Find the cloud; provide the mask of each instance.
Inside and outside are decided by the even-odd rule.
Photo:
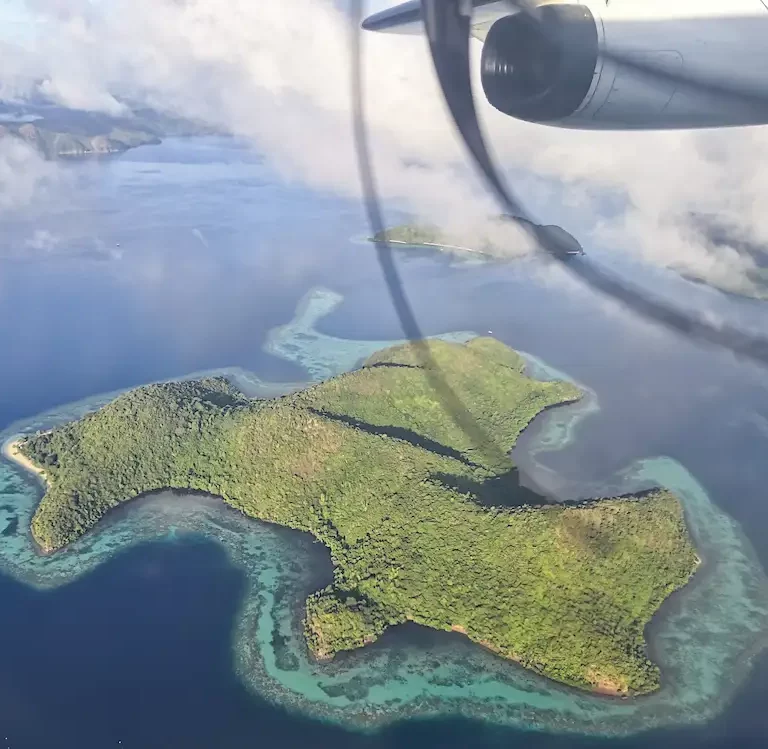
[[[36,230],[32,237],[28,238],[24,243],[24,247],[37,252],[50,253],[56,250],[61,245],[61,238],[46,230]]]
[[[107,2],[27,0],[37,19],[38,44],[30,44],[1,75],[16,82],[42,76],[46,93],[65,105],[114,112],[120,107],[115,95],[131,95],[162,109],[213,123],[254,141],[288,178],[353,196],[359,195],[359,181],[352,139],[350,105],[350,24],[344,8],[330,0],[230,0],[111,0]],[[768,130],[760,128],[703,132],[610,133],[564,130],[516,122],[483,104],[481,112],[499,161],[509,168],[538,218],[546,223],[562,223],[589,247],[592,242],[735,287],[745,283],[756,262],[733,247],[712,242],[692,223],[691,213],[716,215],[739,237],[768,245],[768,215],[762,208],[768,184],[768,172],[759,166],[768,158]],[[440,97],[424,40],[418,36],[364,35],[368,119],[378,184],[386,200],[469,234],[496,206],[469,169]],[[508,240],[512,252],[525,248],[524,238]]]
[[[0,137],[0,216],[12,212],[30,208],[45,201],[66,179],[66,175],[53,164],[44,160],[37,151],[21,140],[8,136]]]
[[[54,261],[104,262],[120,261],[123,257],[123,250],[107,246],[105,242],[97,237],[76,235],[70,236],[57,234],[45,229],[38,229],[24,240],[7,242],[0,246],[0,258],[10,260],[25,262]]]
[[[86,4],[77,13],[52,0],[35,0],[32,7],[43,19],[39,45],[18,63],[23,69],[8,69],[2,75],[45,77],[44,90],[64,105],[108,111],[115,93],[141,98],[160,108],[211,122],[252,139],[281,167],[287,177],[351,194],[359,194],[357,166],[351,142],[349,23],[345,12],[326,0],[267,0],[257,3],[241,0],[223,4],[210,0],[165,1],[149,0],[114,0],[94,6]],[[463,157],[443,110],[422,41],[370,35],[366,37],[370,118],[377,157],[378,178],[387,197],[404,199],[417,206],[441,208],[447,194],[460,201],[478,197],[490,206],[483,193],[455,172],[454,164]],[[415,169],[406,165],[419,161],[429,168]]]

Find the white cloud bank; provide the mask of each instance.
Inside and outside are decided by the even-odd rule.
[[[354,196],[359,190],[350,123],[350,27],[343,0],[112,0],[96,3],[85,0],[26,0],[38,20],[36,39],[15,57],[5,47],[1,80],[19,82],[44,77],[44,91],[65,105],[114,112],[120,111],[114,94],[138,95],[160,109],[211,122],[253,140],[282,170],[286,177]],[[761,209],[768,192],[768,171],[761,167],[768,156],[768,128],[698,133],[603,133],[568,131],[516,122],[483,105],[481,110],[496,153],[504,166],[537,174],[551,181],[538,186],[532,201],[539,219],[556,223],[578,210],[601,243],[633,251],[661,265],[682,267],[731,286],[740,284],[753,262],[729,247],[714,247],[690,227],[689,213],[715,214],[744,238],[768,244],[768,213]],[[384,198],[398,200],[418,214],[468,226],[496,208],[479,184],[456,164],[467,163],[445,112],[422,38],[369,34],[365,35],[368,120],[374,145],[376,173]]]

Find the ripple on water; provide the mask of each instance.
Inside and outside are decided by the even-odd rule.
[[[66,550],[46,558],[36,553],[27,530],[40,494],[38,482],[6,462],[0,463],[0,528],[16,527],[15,532],[0,536],[0,566],[37,588],[57,586],[84,574],[123,548],[154,538],[172,542],[181,535],[202,534],[219,542],[248,578],[236,626],[234,665],[244,682],[261,695],[297,710],[362,728],[411,715],[462,714],[504,724],[547,730],[603,734],[625,733],[656,726],[704,721],[720,710],[748,671],[751,657],[765,645],[768,628],[768,581],[739,525],[719,509],[685,467],[665,457],[639,461],[609,481],[612,491],[634,491],[653,485],[663,485],[678,493],[703,563],[692,584],[668,601],[649,632],[654,656],[663,668],[663,688],[655,694],[631,701],[603,698],[564,688],[490,654],[456,634],[432,633],[413,627],[390,631],[375,645],[320,666],[309,657],[301,633],[301,610],[306,592],[318,583],[316,557],[290,533],[246,518],[211,497],[163,493],[128,504]],[[270,352],[288,351],[317,378],[356,364],[360,359],[391,341],[345,341],[315,333],[313,324],[342,301],[338,296],[316,289],[297,311],[297,319],[270,337]],[[599,407],[593,393],[573,407],[544,414],[539,449],[556,449],[572,442],[580,421]],[[63,423],[96,408],[117,394],[86,400],[13,426],[1,438]],[[217,370],[249,381],[251,394],[275,395],[279,389],[239,370]],[[540,377],[565,376],[530,358],[531,373]],[[302,335],[291,340],[291,330]]]

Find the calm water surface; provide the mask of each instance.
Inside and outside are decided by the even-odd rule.
[[[145,148],[103,163],[70,165],[68,191],[8,224],[0,241],[0,427],[86,396],[207,369],[240,366],[269,381],[298,382],[309,377],[301,365],[264,352],[268,331],[290,321],[300,300],[313,286],[335,290],[345,301],[317,323],[322,333],[352,340],[389,340],[402,336],[369,246],[352,240],[367,231],[358,205],[280,182],[263,160],[228,140],[201,139]],[[75,582],[45,592],[29,587],[10,576],[0,576],[0,629],[5,647],[0,663],[0,747],[353,747],[549,747],[765,747],[768,743],[768,658],[758,657],[729,707],[706,726],[668,729],[613,740],[501,728],[465,717],[405,720],[366,734],[287,711],[247,690],[233,666],[233,632],[248,583],[243,572],[218,545],[199,536],[185,534],[119,551]],[[768,373],[725,354],[701,348],[636,319],[530,263],[489,266],[406,252],[399,263],[424,334],[485,330],[567,373],[596,393],[600,409],[583,420],[569,448],[536,455],[554,492],[570,494],[610,483],[614,475],[639,458],[669,455],[694,475],[717,505],[739,523],[763,566],[768,566]],[[705,303],[758,327],[765,321],[763,309],[648,273],[647,282],[693,304]],[[306,538],[285,533],[279,541],[316,569],[315,588],[328,578],[327,557]],[[455,642],[417,628],[389,635],[382,648],[422,647],[437,653]],[[516,458],[523,470],[535,470],[538,421],[521,442]],[[611,258],[605,248],[596,248],[597,260]],[[6,528],[9,537],[25,529]]]

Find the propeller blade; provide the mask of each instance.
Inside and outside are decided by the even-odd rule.
[[[444,377],[434,358],[419,326],[404,288],[394,257],[391,246],[386,239],[385,227],[372,164],[365,115],[363,75],[361,22],[363,13],[362,0],[351,0],[350,9],[352,36],[351,44],[352,62],[352,105],[354,139],[366,211],[375,242],[377,258],[394,307],[405,335],[412,343],[423,367],[425,376],[455,424],[464,432],[490,465],[501,466],[508,462],[506,454],[491,438],[473,416]]]
[[[421,340],[423,336],[403,287],[399,272],[395,264],[389,243],[385,240],[381,241],[376,238],[385,235],[385,224],[380,207],[373,169],[370,158],[370,151],[366,124],[363,85],[362,36],[360,32],[363,13],[362,0],[352,0],[351,5],[352,38],[351,42],[352,62],[352,91],[354,140],[366,211],[375,242],[378,260],[396,311],[406,337],[412,341]]]
[[[454,122],[475,163],[504,210],[515,216],[527,218],[527,212],[521,203],[508,191],[489,154],[478,121],[471,84],[469,47],[472,3],[465,0],[422,0],[422,14],[437,75]],[[572,262],[562,254],[550,235],[540,226],[534,223],[529,226],[523,225],[535,239],[539,247],[546,251],[568,271],[592,288],[622,303],[630,310],[687,337],[719,347],[768,366],[768,339],[752,336],[730,326],[716,327],[681,310],[673,308],[661,301],[653,298],[607,271],[588,263]]]
[[[655,299],[643,290],[628,283],[623,279],[594,264],[573,262],[564,264],[570,272],[590,287],[608,297],[621,302],[629,310],[690,339],[729,351],[738,356],[750,360],[764,366],[768,366],[768,338],[753,335],[728,325],[717,327],[680,309],[671,306],[659,299]]]
[[[464,142],[485,179],[506,210],[512,215],[527,218],[524,207],[507,189],[494,166],[481,131],[476,111],[470,76],[470,44],[472,3],[464,0],[422,0],[422,13],[435,69],[451,114]]]

